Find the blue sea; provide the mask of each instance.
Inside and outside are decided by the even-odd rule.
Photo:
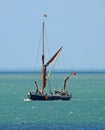
[[[103,72],[94,72],[96,73],[91,72],[85,73],[86,72],[77,73],[77,75],[70,78],[67,84],[67,89],[71,92],[73,96],[71,100],[67,101],[30,101],[27,97],[27,93],[31,91],[34,91],[35,89],[34,81],[39,79],[40,75],[39,73],[29,72],[1,72],[0,75],[0,130],[105,130],[105,73]],[[66,75],[66,73],[53,73],[52,78],[47,85],[45,91],[48,91],[50,85],[52,90],[58,88],[62,88],[63,86],[63,82],[64,78]],[[40,81],[37,82],[40,84]]]

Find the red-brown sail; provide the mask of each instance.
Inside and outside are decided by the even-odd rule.
[[[55,56],[54,54],[46,64],[46,67],[54,60],[60,51],[61,51],[62,47],[55,53]]]
[[[63,48],[61,47],[50,59],[45,65],[43,63],[42,72],[42,94],[44,94],[44,89],[46,85],[46,80],[47,82],[46,77],[46,69],[48,65],[52,62],[53,62],[53,61],[57,56],[61,50]],[[42,64],[44,61],[43,62],[44,58],[42,57]]]

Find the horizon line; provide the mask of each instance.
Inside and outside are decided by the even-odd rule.
[[[52,72],[60,72],[58,73],[62,72],[60,73],[65,72],[73,72],[71,71],[80,72],[105,72],[105,68],[80,68],[82,69],[78,68],[72,68],[68,69],[53,69]],[[3,69],[5,68],[1,69],[0,67],[0,72],[41,72],[41,70],[40,69],[26,68],[7,68]],[[50,71],[50,69],[46,70],[49,71]]]

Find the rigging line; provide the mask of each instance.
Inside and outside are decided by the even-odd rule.
[[[41,76],[41,72],[38,72],[37,77],[38,86],[41,86],[41,81],[40,83]]]
[[[38,59],[39,57],[39,52],[41,44],[41,34],[40,37],[38,44],[38,48],[36,54],[35,66],[37,66]],[[38,69],[39,69],[39,68],[38,67]]]
[[[50,58],[51,56],[51,51],[49,45],[48,38],[47,37],[46,28],[45,30],[45,35],[46,43],[47,47],[46,45],[47,49],[45,50],[48,50],[48,54]]]
[[[40,73],[39,68],[40,70],[38,62],[40,49],[41,43],[41,37],[42,33],[41,32],[38,44],[38,47],[36,52],[36,56],[34,57],[36,57],[35,62],[35,71],[38,71],[37,76],[38,74],[38,82],[37,80],[38,83],[38,87],[39,85],[39,81],[41,78],[41,71]]]
[[[46,83],[48,83],[49,93],[53,92],[52,91],[52,86],[50,80]]]
[[[64,55],[64,51],[62,49],[62,56],[63,68],[65,71],[65,61],[64,58],[65,60]]]

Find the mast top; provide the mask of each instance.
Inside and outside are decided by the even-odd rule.
[[[46,15],[45,13],[43,16],[43,21],[44,23],[44,18],[48,17],[47,13]]]
[[[47,14],[44,14],[43,17],[47,17]]]

